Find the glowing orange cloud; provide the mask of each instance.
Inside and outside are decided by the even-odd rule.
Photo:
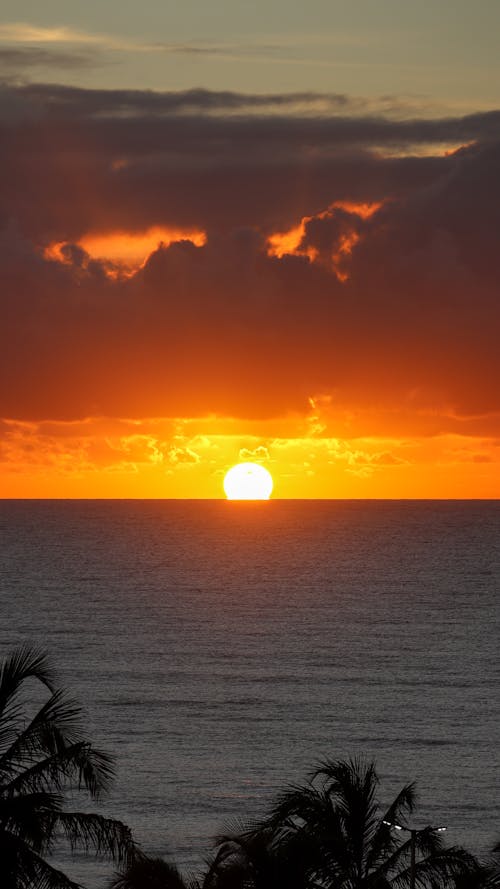
[[[286,232],[273,233],[267,238],[268,254],[280,258],[286,255],[294,255],[307,256],[312,263],[318,258],[318,252],[313,246],[301,246],[305,236],[307,224],[316,219],[327,219],[332,216],[335,210],[342,210],[357,216],[363,220],[367,219],[379,210],[382,205],[382,202],[364,203],[357,203],[345,201],[338,201],[329,206],[326,210],[312,216],[304,216],[299,224]],[[340,268],[341,262],[351,255],[353,248],[359,240],[359,235],[353,231],[341,236],[340,242],[332,253],[331,259],[334,273],[341,282],[347,280],[348,275],[345,269]]]
[[[363,219],[368,219],[378,211],[382,206],[382,202],[360,202],[360,203],[345,201],[336,201],[329,209],[329,213],[335,209],[341,209],[345,211],[356,215]]]
[[[303,217],[300,224],[287,232],[275,233],[269,236],[267,240],[268,246],[268,254],[280,258],[287,254],[294,254],[298,252],[305,233],[305,229],[306,223],[313,217]]]
[[[91,258],[112,264],[115,268],[110,268],[107,272],[111,278],[123,273],[124,276],[133,274],[142,267],[150,255],[161,245],[166,247],[175,242],[186,240],[190,241],[199,248],[206,243],[206,234],[203,230],[183,229],[168,229],[160,227],[153,227],[141,232],[118,231],[99,233],[87,233],[77,241],[77,246],[82,248]],[[71,263],[67,242],[53,242],[44,249],[44,258],[67,264]]]
[[[352,231],[341,236],[337,249],[332,254],[332,261],[335,273],[339,281],[343,282],[347,280],[349,276],[347,272],[340,267],[343,260],[350,256],[355,245],[359,242],[360,238],[358,233]]]

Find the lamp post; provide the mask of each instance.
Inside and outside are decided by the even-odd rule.
[[[398,823],[385,820],[383,820],[382,823],[396,830],[406,832],[410,834],[410,889],[415,889],[416,865],[416,840],[417,834],[422,833],[424,830],[438,833],[448,830],[445,826],[434,827],[430,826],[421,829],[409,828]]]

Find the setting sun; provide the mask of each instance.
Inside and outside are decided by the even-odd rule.
[[[271,475],[265,468],[258,464],[248,462],[233,466],[226,474],[224,480],[224,488],[226,495],[229,500],[269,500],[273,487],[273,481]]]

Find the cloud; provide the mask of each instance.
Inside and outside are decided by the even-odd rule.
[[[252,122],[247,116],[273,111],[273,119],[267,121],[269,133],[275,135],[283,130],[283,136],[302,137],[305,144],[310,144],[312,138],[322,140],[334,137],[343,144],[367,143],[371,146],[388,142],[396,146],[452,142],[460,144],[479,137],[498,137],[500,126],[500,111],[492,110],[458,117],[443,114],[442,110],[410,97],[386,96],[374,99],[333,92],[242,93],[229,90],[209,90],[201,88],[173,91],[122,89],[88,89],[60,84],[31,83],[17,86],[17,95],[28,103],[32,99],[46,115],[64,112],[65,116],[89,117],[106,115],[135,117],[185,115],[191,111],[203,116],[217,112],[240,114],[244,111],[245,117],[232,122],[233,129],[246,132]]]
[[[23,72],[27,69],[38,68],[52,68],[66,70],[85,68],[99,64],[99,57],[94,53],[73,52],[37,47],[10,47],[0,46],[0,66],[5,70]]]
[[[249,39],[218,42],[206,40],[175,42],[133,39],[117,34],[93,32],[64,25],[44,26],[27,22],[0,22],[0,42],[19,44],[59,45],[57,44],[97,47],[110,53],[151,53],[194,56],[216,57],[233,61],[244,60],[261,61],[278,64],[311,65],[323,67],[338,67],[339,63],[335,59],[318,57],[318,49],[322,47],[330,51],[333,43],[343,45],[363,45],[367,41],[351,35],[333,35],[315,34],[295,36],[276,37],[272,43]]]
[[[239,459],[242,461],[258,462],[269,461],[270,457],[268,448],[262,445],[260,445],[253,449],[245,448],[241,448],[239,452]]]
[[[168,455],[170,462],[175,465],[180,464],[189,464],[193,463],[196,464],[200,462],[200,455],[190,448],[174,446],[170,450]]]
[[[500,412],[497,285],[500,269],[496,235],[500,227],[500,114],[496,112],[456,119],[399,120],[351,114],[323,116],[294,113],[298,97],[284,97],[279,114],[265,105],[278,99],[199,91],[181,94],[78,90],[66,86],[4,86],[0,98],[3,117],[0,165],[3,181],[0,203],[2,291],[0,309],[0,415],[24,421],[74,420],[97,415],[118,417],[223,415],[244,420],[303,415],[312,392],[326,398],[304,423],[318,436],[328,433],[329,417],[351,416],[352,424],[386,422],[417,424],[433,433],[497,424]],[[104,255],[119,232],[128,244],[145,243],[154,230],[204,233],[197,245],[185,239],[150,247],[128,276],[116,274],[116,257]],[[173,451],[154,445],[169,463],[195,460],[198,450],[177,442]],[[296,242],[273,254],[269,239],[297,231]],[[473,143],[444,156],[440,145],[450,140]],[[434,155],[411,154],[413,145],[439,145]],[[56,243],[60,256],[47,249]]]
[[[247,34],[241,37],[235,35],[229,40],[197,39],[178,41],[132,37],[115,32],[98,32],[62,24],[47,26],[32,22],[19,21],[0,23],[0,42],[6,44],[47,46],[86,47],[99,49],[109,61],[129,61],[136,55],[183,56],[194,61],[200,58],[209,60],[216,59],[218,63],[260,63],[277,66],[284,65],[295,69],[306,68],[333,70],[357,68],[367,63],[363,59],[363,53],[374,41],[373,35],[360,33],[358,29],[356,34],[341,31],[274,34],[271,40],[263,40],[261,34],[253,38]],[[386,111],[396,111],[402,106],[399,97],[383,96],[380,103]],[[385,68],[392,63],[387,59],[377,62],[372,59],[369,66],[380,65]],[[346,49],[350,49],[357,57],[344,57]],[[422,107],[422,103],[412,98],[413,107]],[[358,109],[367,102],[362,99],[358,101]],[[331,50],[340,48],[340,54]],[[326,99],[324,106],[330,102]]]
[[[270,437],[264,447],[261,436],[243,429],[244,424],[237,424],[238,434],[227,432],[227,418],[146,418],[141,421],[98,417],[79,422],[37,422],[0,421],[0,467],[3,496],[91,497],[96,496],[129,497],[221,497],[223,475],[236,461],[245,441],[249,452],[258,453],[260,448],[266,447],[278,497],[325,497],[380,496],[456,496],[457,490],[468,496],[493,496],[498,490],[498,466],[500,462],[500,439],[458,435],[435,436],[427,439],[378,437],[366,438],[304,437],[297,433],[297,418],[288,421],[288,436]],[[281,423],[272,422],[276,430]]]
[[[95,46],[110,49],[128,51],[139,50],[144,51],[152,49],[152,44],[143,45],[138,41],[131,40],[110,34],[96,33],[63,25],[57,26],[45,26],[24,22],[5,22],[0,24],[0,41],[5,43],[24,44],[74,44]]]
[[[373,100],[354,98],[341,93],[292,92],[284,94],[268,93],[262,94],[240,93],[227,90],[214,91],[198,88],[175,92],[131,89],[97,90],[86,89],[58,84],[42,84],[30,83],[17,87],[17,97],[25,102],[28,115],[30,102],[34,102],[37,108],[48,115],[63,112],[67,115],[89,117],[106,114],[119,116],[126,112],[129,117],[168,116],[193,112],[197,114],[211,114],[218,112],[238,114],[243,113],[269,113],[278,110],[294,112],[299,109],[311,118],[316,114],[328,114],[334,111],[348,113],[373,107]],[[42,50],[38,48],[18,47],[8,51],[21,53],[25,51],[55,53],[61,50]]]

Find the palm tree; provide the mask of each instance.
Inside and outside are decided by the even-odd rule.
[[[56,676],[45,653],[25,645],[6,659],[0,669],[0,869],[2,889],[77,889],[77,884],[47,861],[58,840],[66,839],[72,851],[93,851],[119,861],[134,856],[134,846],[129,829],[122,822],[85,812],[68,812],[64,810],[64,795],[67,790],[86,792],[86,797],[96,801],[109,788],[113,775],[112,761],[108,756],[93,747],[82,730],[82,710],[56,686]],[[38,688],[46,700],[32,709],[28,700]]]
[[[489,862],[488,861],[489,881],[488,886],[500,888],[500,840],[493,848],[491,852]]]
[[[473,879],[465,877],[458,878],[455,885],[454,889],[500,889],[500,841],[493,848],[486,860],[482,861],[480,869]]]
[[[121,872],[117,872],[109,885],[109,889],[188,889],[188,886],[175,866],[160,858],[151,858],[139,852],[135,858]]]
[[[378,779],[374,764],[357,760],[329,761],[323,763],[313,774],[307,784],[290,788],[283,793],[268,818],[257,828],[232,837],[233,843],[248,847],[249,837],[265,836],[268,848],[279,849],[282,860],[288,858],[297,862],[295,889],[406,889],[411,886],[411,835],[391,830],[390,823],[407,827],[407,818],[414,810],[415,790],[413,784],[405,785],[388,808],[381,810],[376,800]],[[414,832],[416,855],[414,871],[415,886],[419,889],[445,889],[459,874],[476,874],[478,866],[474,858],[460,848],[443,846],[440,837],[430,827]],[[234,883],[235,887],[259,887],[267,884],[257,882],[251,860],[247,857],[246,882]],[[277,879],[268,886],[288,886],[287,881]],[[224,869],[222,865],[219,869],[224,889]],[[209,888],[218,886],[215,879]],[[226,850],[229,842],[229,837],[225,839]]]
[[[216,841],[218,848],[202,884],[202,889],[283,889],[304,889],[309,886],[307,860],[304,845],[297,842],[293,844],[282,842],[281,832],[268,825],[262,825],[228,833],[218,837]]]

